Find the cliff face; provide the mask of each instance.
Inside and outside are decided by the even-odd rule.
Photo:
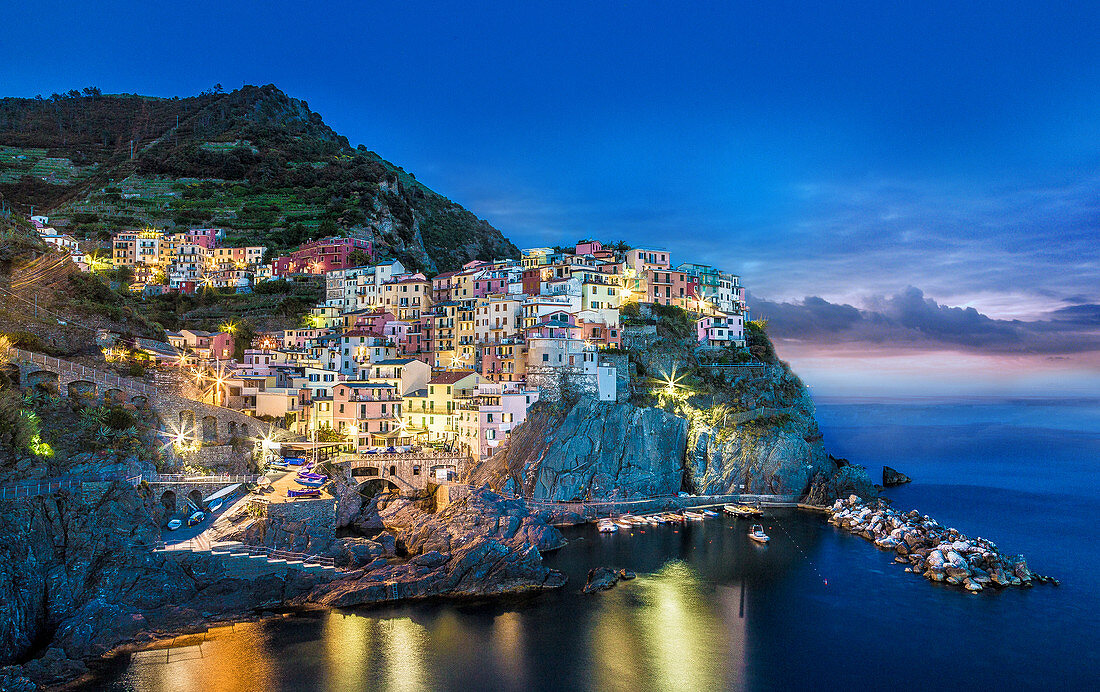
[[[777,365],[768,368],[755,382],[756,391],[763,394],[786,390],[782,400],[761,396],[769,406],[738,414],[717,412],[718,415],[693,415],[685,463],[688,484],[696,494],[727,494],[741,492],[767,494],[803,494],[815,475],[833,473],[835,465],[826,454],[814,416],[814,406],[806,390],[787,369]]]
[[[472,484],[484,483],[539,499],[564,500],[614,497],[632,498],[674,494],[681,490],[683,475],[682,461],[687,439],[688,421],[657,408],[639,408],[627,403],[612,403],[583,400],[563,413],[546,405],[534,409],[528,419],[513,435],[506,449],[471,473]]]
[[[747,370],[709,368],[695,359],[693,334],[677,337],[666,332],[658,343],[629,353],[636,372],[671,373],[679,365],[684,384],[670,396],[659,386],[633,398],[635,403],[605,403],[583,400],[565,409],[540,403],[513,433],[506,448],[470,471],[469,481],[533,498],[557,501],[638,498],[671,495],[682,490],[697,494],[718,495],[742,493],[807,496],[821,503],[851,493],[873,498],[876,491],[862,468],[831,458],[825,451],[808,390],[788,366],[771,356],[762,368]],[[756,338],[767,344],[764,334]]]
[[[6,676],[28,676],[43,684],[53,684],[84,672],[83,659],[102,655],[121,643],[151,636],[159,631],[178,631],[200,625],[209,619],[236,619],[252,608],[271,607],[311,589],[317,580],[306,575],[270,576],[248,582],[226,577],[221,563],[207,555],[189,554],[175,561],[150,551],[160,533],[133,486],[114,483],[95,496],[73,492],[2,502],[0,517],[0,664],[28,662],[0,673],[0,688],[4,688]]]

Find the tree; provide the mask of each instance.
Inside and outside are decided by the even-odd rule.
[[[364,250],[357,248],[348,255],[349,266],[354,267],[364,266],[370,262],[370,257]]]
[[[344,442],[344,435],[341,433],[326,426],[322,426],[317,429],[316,436],[316,441],[324,443],[340,442]]]
[[[256,335],[256,331],[253,325],[247,321],[242,321],[237,323],[233,331],[234,355],[234,359],[243,363],[245,350],[251,348],[252,342]]]

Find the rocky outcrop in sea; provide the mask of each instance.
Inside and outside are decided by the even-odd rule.
[[[292,602],[297,605],[350,606],[411,599],[496,596],[557,588],[565,584],[565,575],[542,564],[541,551],[553,550],[565,542],[559,531],[539,516],[529,512],[523,500],[508,499],[483,487],[434,514],[425,509],[422,501],[398,497],[381,508],[380,517],[388,532],[396,535],[395,550],[403,556],[397,560],[381,545],[385,538],[340,543],[337,549],[342,553],[355,553],[354,561],[364,567],[342,579],[321,585]]]
[[[919,574],[932,581],[958,586],[972,592],[979,592],[986,588],[1029,587],[1039,583],[1058,584],[1058,580],[1033,573],[1022,555],[1010,556],[1001,553],[993,542],[983,538],[971,538],[952,528],[944,527],[933,519],[916,511],[902,512],[894,509],[881,499],[868,503],[853,495],[845,499],[838,499],[828,510],[831,524],[873,542],[877,547],[897,553],[896,562],[908,565],[905,571]]]

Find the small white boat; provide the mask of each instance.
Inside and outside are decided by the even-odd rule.
[[[631,515],[625,514],[617,517],[614,521],[617,525],[624,528],[628,528],[632,526],[632,522],[633,518]]]
[[[648,525],[648,518],[641,516],[635,516],[631,518],[632,524],[637,525]]]
[[[618,526],[609,519],[602,519],[597,522],[597,530],[601,533],[612,533],[618,531]]]
[[[706,509],[702,510],[702,515],[709,517],[713,517],[718,516],[718,513],[712,510]]]
[[[689,520],[693,520],[697,521],[705,519],[705,517],[702,513],[698,512],[691,511],[685,510],[683,513],[684,517]]]
[[[182,525],[182,521],[177,518],[167,521],[167,530],[173,531],[179,529]]]
[[[749,533],[749,538],[760,543],[765,544],[770,541],[770,537],[765,533],[763,527],[757,524],[758,525],[753,525]]]

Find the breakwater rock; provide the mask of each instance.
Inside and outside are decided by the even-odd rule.
[[[882,472],[882,483],[883,487],[893,487],[911,482],[912,479],[905,474],[888,466],[884,466]]]
[[[342,579],[318,586],[294,602],[303,605],[345,606],[373,604],[387,601],[441,597],[480,597],[520,593],[560,587],[565,584],[565,575],[543,565],[540,551],[552,550],[565,543],[560,532],[538,515],[530,513],[522,500],[507,499],[483,487],[436,513],[427,512],[416,499],[398,498],[380,509],[379,515],[387,530],[396,536],[396,549],[408,558],[398,562],[386,557],[388,551],[373,548],[373,544],[382,545],[385,539],[379,538],[356,548],[360,552],[359,563],[372,559],[363,568]]]
[[[993,542],[983,538],[971,538],[952,528],[944,527],[933,519],[916,511],[903,512],[893,509],[883,499],[868,503],[853,494],[846,499],[837,500],[829,509],[829,523],[873,542],[879,548],[897,552],[896,562],[907,564],[906,571],[917,573],[932,581],[955,585],[972,592],[979,592],[986,588],[1029,587],[1037,583],[1058,584],[1058,580],[1032,573],[1023,556],[1009,556],[1001,553]]]

